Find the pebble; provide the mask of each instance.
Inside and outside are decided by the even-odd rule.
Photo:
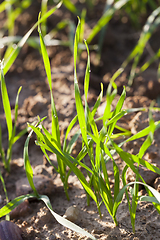
[[[40,175],[33,176],[33,180],[35,187],[39,194],[49,195],[53,193],[54,191],[54,185],[52,179],[42,174],[38,174]],[[27,177],[21,179],[16,182],[16,194],[17,196],[24,195],[30,193],[34,192],[33,191],[30,186],[28,181]]]
[[[0,224],[0,239],[3,240],[23,240],[22,235],[22,231],[15,223],[8,221],[1,221]]]
[[[72,222],[76,222],[79,216],[79,208],[78,210],[77,206],[73,205],[75,206],[71,206],[68,208],[67,209],[63,217],[67,219]]]
[[[23,202],[15,208],[10,212],[10,218],[13,219],[19,219],[20,217],[24,217],[31,213],[32,213],[33,210],[32,209],[29,205],[29,201],[27,200],[26,200]]]

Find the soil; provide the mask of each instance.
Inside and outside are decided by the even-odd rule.
[[[75,207],[78,212],[78,218],[73,219],[75,223],[93,235],[98,239],[106,239],[110,240],[117,239],[151,240],[160,239],[160,216],[152,204],[152,203],[141,202],[138,204],[135,227],[135,235],[132,231],[127,201],[125,197],[119,207],[117,215],[119,225],[116,227],[106,208],[102,203],[101,207],[102,217],[100,218],[95,203],[91,199],[90,206],[87,205],[86,194],[78,180],[72,173],[69,178],[69,192],[70,201],[67,200],[60,177],[56,172],[53,167],[48,164],[40,149],[34,144],[35,136],[33,136],[30,142],[29,149],[29,155],[31,164],[33,169],[36,187],[40,193],[48,195],[54,211],[62,216],[70,206]],[[38,50],[25,45],[21,51],[17,59],[5,77],[13,115],[14,117],[14,104],[18,88],[22,86],[19,101],[19,112],[17,126],[17,132],[26,127],[28,121],[32,123],[38,114],[41,117],[48,116],[43,125],[49,130],[51,129],[50,108],[50,97],[48,84],[45,73],[42,58]],[[105,35],[100,64],[97,65],[96,51],[90,51],[91,63],[91,70],[90,85],[88,101],[91,108],[95,102],[100,90],[100,83],[103,82],[105,91],[107,89],[108,83],[111,76],[121,65],[136,44],[140,34],[140,29],[136,30],[132,25],[129,19],[125,15],[125,21],[121,18],[121,14],[116,14],[109,24]],[[53,87],[53,93],[56,107],[58,114],[59,122],[62,138],[70,121],[76,114],[74,95],[73,76],[73,54],[70,48],[59,46],[47,48],[51,64]],[[24,232],[23,239],[47,240],[58,239],[88,239],[60,225],[54,218],[45,206],[43,202],[32,199],[23,203],[18,209],[11,213],[11,221],[15,222]],[[144,73],[136,77],[132,86],[128,92],[123,108],[142,107],[149,107],[152,99],[156,100],[159,98],[160,90],[157,74],[158,62],[154,62]],[[23,149],[27,134],[14,144],[11,166],[11,171],[8,175],[1,163],[1,170],[4,177],[9,198],[11,200],[20,195],[31,191],[28,185],[24,168],[23,155]],[[15,34],[22,36],[29,30],[33,23],[37,20],[40,9],[40,1],[33,1],[32,6],[21,14],[16,21]],[[131,130],[133,134],[139,131],[148,125],[148,112],[137,112],[122,119],[119,124],[124,127]],[[93,9],[87,13],[87,21],[85,33],[85,38],[101,15],[104,7],[105,1],[95,1],[95,5]],[[48,19],[48,30],[54,28],[59,21],[63,19],[71,19],[75,25],[78,19],[63,6]],[[144,159],[160,167],[159,161],[160,155],[159,147],[160,139],[159,130],[155,134],[155,139],[152,145],[145,154]],[[160,190],[160,177],[141,167],[141,173],[148,184]],[[83,82],[87,56],[85,51],[83,51],[78,64],[78,76],[80,89],[83,96]],[[147,61],[153,51],[158,48],[156,39],[160,32],[157,31],[152,37],[143,55],[141,63]],[[3,142],[3,146],[6,151],[7,147],[7,132],[2,103],[0,103],[0,119],[2,130]],[[127,151],[137,154],[144,140],[143,138],[134,142],[127,143],[123,148]],[[127,85],[127,79],[131,65],[124,72],[116,81],[118,88],[118,93],[121,94],[124,85]],[[68,35],[68,29],[58,31],[55,37],[56,39],[66,40]],[[109,162],[107,165],[111,185],[114,185],[112,164]],[[4,206],[6,202],[2,186],[0,186],[0,207]],[[121,172],[125,164],[119,156],[115,156],[115,160]],[[98,111],[99,115],[103,114],[105,102],[105,95]],[[134,174],[128,169],[127,178],[128,182],[134,180]],[[73,151],[74,157],[79,151],[79,144],[78,142]],[[0,20],[0,26],[3,26],[6,16],[2,14]],[[159,120],[160,116],[160,112],[154,112],[154,120]],[[81,10],[85,5],[77,1],[73,1],[78,5]],[[113,110],[116,105],[119,94],[112,103]],[[98,37],[97,35],[91,43],[97,43]],[[51,159],[56,164],[55,156],[51,154]],[[145,190],[141,187],[140,194],[146,194]],[[35,30],[33,36],[39,36]],[[4,52],[2,48],[1,56]]]

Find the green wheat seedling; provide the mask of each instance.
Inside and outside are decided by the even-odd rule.
[[[65,175],[65,179],[67,182],[70,171],[73,171],[76,175],[87,193],[87,199],[89,204],[89,196],[95,201],[100,215],[101,215],[100,206],[103,201],[109,213],[112,217],[116,225],[118,224],[116,217],[117,208],[122,200],[123,195],[128,185],[124,184],[124,189],[120,190],[120,181],[119,170],[113,158],[113,155],[116,151],[126,163],[136,173],[137,179],[141,178],[145,185],[145,183],[138,171],[134,166],[132,162],[127,159],[132,157],[133,160],[153,171],[160,173],[160,170],[142,159],[142,155],[150,145],[145,142],[139,153],[139,157],[124,152],[120,147],[125,141],[118,146],[113,140],[118,137],[129,136],[130,132],[117,126],[117,121],[125,115],[138,110],[146,110],[144,109],[134,109],[122,110],[122,108],[126,94],[124,89],[116,106],[115,110],[111,113],[111,104],[117,92],[116,85],[113,83],[114,89],[112,92],[112,84],[109,85],[106,98],[106,107],[103,116],[98,119],[94,119],[97,109],[100,104],[103,93],[103,91],[101,91],[100,95],[95,104],[92,111],[90,111],[87,102],[87,97],[89,86],[90,63],[89,58],[89,50],[87,44],[86,44],[88,55],[88,60],[85,77],[84,87],[85,103],[85,107],[83,107],[82,101],[79,89],[76,71],[77,56],[80,32],[81,28],[79,23],[76,32],[74,46],[74,79],[75,99],[77,112],[77,116],[72,120],[66,132],[65,141],[62,149],[60,144],[59,135],[58,119],[55,108],[52,92],[51,90],[52,114],[52,135],[41,124],[36,127],[32,125],[29,125],[36,134],[37,138],[36,144],[40,146],[42,151],[46,156],[49,162],[52,164],[47,153],[47,152],[56,153],[58,161],[58,166],[63,163],[65,167],[65,173],[67,165],[70,169]],[[76,158],[72,158],[70,148],[67,152],[66,142],[68,134],[71,129],[78,119],[80,131],[75,134],[68,146],[69,148],[75,142],[81,133],[82,138],[82,149],[79,153]],[[49,81],[49,85],[51,84],[50,65],[43,39],[43,37],[39,29],[41,42],[42,54],[46,71]],[[114,187],[114,197],[111,191],[106,165],[106,164],[110,159],[113,164],[114,180],[115,180]],[[135,191],[133,199],[134,206],[130,210],[132,226],[134,231],[135,214],[137,203],[135,200],[138,193],[138,184],[135,182]],[[140,137],[143,137],[150,133],[153,126],[151,125],[140,133],[126,140],[127,141],[135,140]],[[85,169],[90,180],[87,182],[84,176],[77,167],[79,165]],[[103,124],[102,128],[99,132],[96,123],[97,120],[102,120]],[[89,156],[91,168],[84,162],[84,158],[87,154]],[[118,134],[114,134],[114,129],[116,128],[122,131]],[[159,127],[160,122],[156,122],[154,130]],[[153,202],[158,201],[153,197],[152,197]],[[126,157],[123,159],[123,154]],[[62,167],[58,169],[61,171]]]
[[[0,44],[1,48],[5,47],[6,46],[7,48],[3,57],[6,64],[10,58],[11,58],[12,54],[16,56],[17,57],[15,53],[19,54],[18,53],[25,43],[34,48],[39,50],[40,46],[39,37],[30,37],[31,32],[36,28],[37,24],[37,22],[33,27],[24,37],[20,36],[14,36],[15,22],[15,21],[20,14],[31,5],[33,1],[31,0],[27,0],[20,2],[16,0],[10,0],[8,1],[4,1],[4,2],[0,4],[0,13],[4,11],[5,11],[7,15],[7,19],[5,25],[3,30],[2,28],[2,36],[0,39]],[[53,8],[47,12],[48,6],[48,1],[44,0],[42,0],[41,3],[41,12],[42,20],[40,20],[42,27],[41,25],[43,36],[44,34],[44,39],[46,46],[62,46],[73,48],[73,35],[75,31],[75,24],[70,20],[63,20],[57,24],[57,26],[48,33],[47,32],[47,19],[55,10],[55,8]],[[66,27],[67,26],[69,27],[68,40],[69,41],[64,41],[57,39],[53,39],[53,36],[60,30]],[[64,1],[63,3],[68,9],[70,11],[77,13],[79,12],[75,7],[70,1]],[[8,36],[3,36],[3,32],[7,29],[8,32]],[[60,1],[58,5],[57,3],[56,9],[60,7],[62,3],[62,1]],[[4,68],[4,74],[6,73]],[[82,46],[83,48],[83,43]]]
[[[42,151],[46,156],[47,160],[54,166],[56,171],[60,173],[61,179],[63,183],[67,198],[69,198],[68,193],[68,178],[72,170],[75,173],[87,193],[87,198],[88,204],[90,196],[95,201],[100,215],[100,205],[103,202],[116,225],[118,224],[116,217],[116,212],[121,201],[125,192],[128,201],[132,227],[134,232],[136,209],[138,201],[148,201],[152,202],[160,213],[159,206],[160,200],[159,193],[145,183],[139,173],[138,168],[134,166],[134,163],[140,164],[157,173],[160,174],[160,170],[142,159],[145,152],[152,142],[154,131],[159,128],[160,122],[153,122],[150,116],[150,126],[118,145],[114,142],[117,137],[130,136],[130,132],[117,126],[117,121],[127,113],[146,109],[134,109],[122,110],[123,103],[126,95],[125,88],[121,95],[115,110],[111,113],[111,104],[117,92],[117,88],[114,82],[114,78],[118,75],[120,71],[114,75],[108,88],[106,98],[106,108],[102,117],[95,119],[97,109],[100,104],[103,93],[103,86],[100,94],[91,112],[87,103],[87,97],[89,86],[90,63],[89,58],[89,50],[87,44],[88,59],[85,77],[84,89],[85,97],[85,106],[83,107],[82,101],[79,89],[76,71],[77,54],[80,40],[80,35],[81,27],[78,23],[74,45],[74,77],[75,97],[77,114],[68,127],[64,140],[63,147],[61,147],[59,126],[58,119],[52,92],[52,87],[50,65],[42,34],[39,27],[41,50],[48,79],[50,89],[51,99],[52,127],[52,132],[50,133],[44,128],[42,123],[43,119],[39,121],[36,125],[29,125],[32,129],[26,141],[24,149],[24,157],[26,174],[34,193],[16,198],[0,210],[1,217],[7,214],[24,200],[31,197],[36,197],[44,202],[50,210],[54,217],[62,224],[76,231],[93,239],[95,238],[81,229],[62,218],[53,211],[48,197],[38,194],[33,183],[33,172],[30,163],[28,153],[28,146],[30,137],[33,130],[37,136],[36,144],[39,145]],[[57,8],[45,13],[28,33],[22,38],[18,44],[18,49],[14,49],[10,59],[5,64],[4,72],[6,73],[17,56],[21,48],[27,40],[34,28],[50,15]],[[147,136],[146,140],[140,150],[138,156],[133,155],[126,152],[121,148],[124,142],[131,141]],[[120,179],[119,170],[112,156],[117,152],[126,164],[122,176],[124,186],[120,191]],[[115,182],[114,187],[114,195],[111,191],[106,165],[107,161],[112,161]],[[73,145],[80,136],[82,137],[82,149],[75,159],[71,156]],[[136,175],[136,182],[127,184],[125,174],[129,166]],[[138,184],[143,184],[148,190],[149,197],[142,196],[138,199]],[[67,144],[68,135],[77,121],[80,127],[79,131],[73,136],[71,141]],[[53,165],[49,158],[48,152],[55,153],[57,157],[58,169]],[[130,203],[127,189],[130,185],[134,185],[132,192],[132,206]],[[79,165],[85,169],[89,178],[89,183],[77,166]],[[95,31],[100,31],[109,19],[106,17],[105,21],[101,22],[100,28]],[[99,132],[96,123],[98,121],[102,121],[103,127]],[[89,167],[85,162],[85,156],[89,156],[90,161]],[[119,5],[115,5],[118,7],[122,6],[127,1],[119,1]],[[113,129],[118,129],[121,133],[115,134]],[[66,166],[69,166],[69,172],[66,171]],[[143,183],[138,182],[139,177]]]
[[[106,10],[102,16],[96,24],[92,30],[90,34],[87,39],[87,43],[89,44],[97,34],[98,32],[102,30],[102,29],[112,18],[114,13],[122,7],[128,2],[131,0],[120,0],[116,2],[113,6],[109,4],[107,4],[107,6]]]
[[[4,59],[4,63],[3,74],[5,75],[9,70],[12,65],[16,59],[20,51],[29,38],[32,33],[37,26],[44,21],[56,11],[62,4],[61,0],[56,6],[52,8],[43,15],[33,26],[20,40],[18,43],[18,44],[12,46],[9,52],[9,55],[6,55],[5,53]],[[31,40],[32,44],[34,43]],[[1,75],[0,78],[1,80]]]
[[[135,0],[131,0],[124,6],[124,10],[127,14],[128,15],[131,22],[135,28],[139,28],[140,26],[140,22],[141,18],[146,16],[147,14],[147,8],[149,7],[152,11],[156,9],[158,6],[156,1],[152,0],[140,0],[142,1]]]
[[[1,90],[2,100],[5,114],[8,132],[8,148],[7,153],[6,155],[2,145],[3,138],[0,125],[0,154],[5,168],[9,173],[10,169],[10,163],[12,156],[12,148],[14,143],[23,135],[27,132],[27,128],[23,129],[17,136],[16,133],[16,125],[18,113],[18,103],[19,95],[21,90],[21,86],[19,89],[17,95],[15,104],[15,108],[14,125],[13,124],[11,114],[11,109],[8,95],[4,76],[8,71],[17,57],[21,49],[24,45],[33,31],[38,25],[40,23],[47,19],[50,15],[54,13],[55,10],[61,6],[61,1],[58,5],[47,12],[45,12],[42,18],[38,20],[38,22],[34,24],[34,25],[19,42],[16,47],[12,48],[12,51],[10,51],[10,56],[4,59],[4,61],[0,63],[0,72]],[[3,11],[6,6],[9,6],[6,4],[11,4],[17,1],[9,1],[7,2],[3,2],[3,4],[0,4],[0,11]],[[29,1],[24,1],[23,3],[25,7],[29,6]],[[7,55],[6,53],[5,58]]]
[[[119,188],[120,180],[118,168],[112,156],[112,155],[115,150],[126,163],[128,167],[130,166],[132,170],[136,173],[136,181],[140,179],[145,183],[141,176],[139,175],[138,168],[136,169],[131,161],[128,161],[128,155],[131,159],[131,154],[125,152],[113,141],[117,136],[114,132],[114,129],[117,127],[116,124],[119,119],[128,113],[136,111],[136,109],[121,110],[122,108],[126,94],[124,89],[114,111],[111,113],[111,104],[114,98],[117,93],[115,84],[113,84],[113,89],[115,90],[111,91],[112,81],[107,90],[106,103],[106,107],[102,118],[103,122],[103,127],[99,133],[96,127],[95,122],[93,118],[93,112],[90,112],[87,103],[87,95],[89,83],[90,64],[88,58],[88,63],[86,71],[85,84],[84,90],[85,96],[85,112],[83,109],[80,93],[78,87],[78,83],[76,73],[76,60],[78,44],[79,34],[80,29],[78,26],[75,39],[74,65],[75,67],[74,77],[75,91],[75,96],[77,112],[80,127],[82,136],[84,143],[88,149],[88,153],[91,161],[93,174],[94,175],[90,174],[91,183],[92,183],[96,194],[96,198],[99,194],[102,199],[114,221],[117,225],[116,214],[117,200],[121,195],[124,190],[126,183],[121,191]],[[153,141],[153,135],[155,130],[159,128],[159,122],[154,123],[151,113],[150,116],[150,126],[124,142],[134,140],[138,138],[146,136],[148,134],[147,140],[143,143],[138,155],[138,159],[132,156],[133,161],[144,166],[153,171],[160,174],[160,168],[155,168],[142,159],[142,157],[147,149]],[[108,176],[106,167],[105,163],[107,158],[111,159],[113,163],[114,181],[115,179],[114,188],[114,197],[112,197]],[[134,184],[134,188],[132,204],[132,208],[130,208],[131,221],[133,230],[134,231],[138,192],[138,184]],[[95,158],[93,152],[93,148],[87,144],[88,135],[90,136],[94,143],[96,143],[95,152]],[[122,132],[118,136],[126,136],[130,134],[122,128]],[[159,212],[159,206],[156,205],[156,208]],[[122,152],[125,156],[123,158]],[[122,147],[123,143],[120,144]],[[150,196],[152,194],[149,192]]]
[[[15,142],[22,136],[27,132],[27,128],[26,128],[16,135],[16,125],[18,114],[18,103],[19,95],[21,90],[21,86],[19,89],[17,93],[17,95],[15,103],[14,126],[13,123],[11,113],[11,109],[8,95],[3,72],[3,64],[4,63],[0,62],[1,66],[1,93],[3,106],[6,120],[8,132],[8,145],[7,154],[5,154],[5,152],[2,146],[3,138],[0,125],[0,151],[1,157],[5,168],[9,173],[10,169],[10,164],[12,156],[12,148]]]
[[[141,57],[144,51],[146,45],[149,40],[153,34],[154,32],[158,27],[160,23],[160,15],[159,17],[160,11],[160,7],[158,7],[158,8],[154,10],[148,18],[144,26],[137,44],[131,53],[123,63],[121,66],[115,73],[111,79],[111,82],[114,82],[117,77],[122,73],[128,64],[132,61],[133,61],[132,67],[130,73],[128,83],[129,88],[133,83],[134,78],[139,74],[145,71],[153,62],[159,58],[160,54],[160,50],[159,50],[145,63],[141,66],[139,71],[137,73],[136,71]],[[159,66],[158,68],[158,74],[159,72]]]
[[[15,21],[20,14],[31,5],[32,1],[33,0],[26,0],[22,1],[16,0],[4,0],[0,5],[0,12],[5,11],[6,11],[7,16],[7,20],[6,20],[4,28],[8,30],[8,35],[10,36],[14,35]]]
[[[39,200],[42,200],[46,205],[51,212],[52,214],[58,222],[64,226],[69,228],[74,231],[90,238],[91,239],[96,240],[96,238],[78,226],[74,224],[66,219],[65,219],[53,211],[50,201],[48,197],[44,195],[39,195],[34,185],[33,180],[33,172],[30,164],[28,152],[28,146],[30,138],[32,134],[33,130],[32,130],[28,136],[25,143],[24,150],[24,163],[27,177],[31,187],[32,188],[34,193],[21,196],[8,203],[7,205],[0,209],[0,217],[7,216],[8,216],[9,212],[24,201],[29,198],[31,198],[35,197]],[[59,140],[59,127],[57,127],[56,109],[55,108],[54,101],[52,95],[52,90],[51,81],[49,81],[49,83],[51,94],[52,117],[52,132],[56,131],[56,136],[55,134],[54,141]],[[49,59],[46,58],[46,51],[43,39],[39,28],[42,51],[42,53],[44,58],[47,75],[47,76],[51,77],[48,75],[48,71],[49,67],[47,66]],[[63,157],[59,151],[57,155],[58,156],[63,172],[64,170],[65,165],[62,161]],[[7,194],[5,186],[4,180],[1,174],[0,175],[0,176],[4,189],[6,196],[7,201],[8,199]],[[33,30],[33,27],[26,35],[23,40],[21,44],[25,42]],[[4,79],[3,68],[1,65],[1,83],[5,83]],[[13,53],[13,54],[11,63],[7,66],[11,66],[11,64],[15,59],[18,54],[18,52]],[[41,119],[35,126],[35,129],[39,129],[40,123],[45,119]],[[72,127],[76,121],[76,117],[75,119],[73,119],[70,125],[70,129]],[[53,11],[53,9],[46,15],[45,14],[45,18],[50,15]],[[82,177],[82,182],[83,182],[87,184],[87,182],[83,176]],[[8,120],[7,125],[10,130],[11,127]],[[42,17],[37,23],[37,25],[42,21]],[[9,99],[7,102],[9,106],[9,113],[10,111]],[[66,148],[66,141],[64,141],[64,148]],[[45,147],[44,149],[42,145],[42,151],[43,149],[45,153],[46,152]],[[5,100],[6,98],[8,99],[8,95],[6,94],[5,95]],[[70,148],[71,150],[73,143],[72,145],[71,143]],[[6,85],[4,88],[6,93]],[[4,152],[2,149],[2,154],[3,156]],[[75,171],[77,169],[74,165]],[[54,8],[55,11],[57,9],[55,8]],[[34,130],[34,126],[32,126],[33,128]],[[36,25],[33,26],[36,27]],[[48,79],[51,80],[51,78]],[[44,15],[43,18],[44,20]]]
[[[77,120],[77,116],[73,119],[68,127],[64,141],[63,148],[62,150],[61,148],[60,133],[58,119],[53,96],[52,91],[52,87],[51,72],[49,60],[44,42],[43,36],[42,36],[40,28],[39,29],[40,40],[41,46],[41,50],[44,62],[46,72],[50,89],[51,99],[51,105],[52,127],[52,134],[51,134],[42,126],[37,128],[31,125],[29,125],[36,133],[37,137],[37,141],[36,143],[40,146],[48,161],[53,165],[55,169],[60,175],[64,188],[67,197],[69,200],[68,189],[68,178],[71,172],[70,170],[67,174],[66,167],[66,166],[70,166],[71,170],[73,170],[77,172],[82,178],[82,182],[84,182],[84,186],[87,182],[84,177],[76,166],[77,163],[78,165],[78,161],[73,159],[70,155],[69,154],[71,151],[73,147],[75,141],[76,141],[80,134],[80,132],[75,135],[67,146],[66,144],[68,135],[70,131],[76,122]],[[57,158],[58,168],[54,166],[51,162],[47,153],[45,147],[43,146],[44,142],[44,140],[48,142],[48,145],[51,140],[51,146],[55,149]],[[63,160],[66,158],[63,155],[67,156],[67,162]],[[41,133],[41,128],[44,132],[44,134]],[[69,162],[73,160],[74,164]]]
[[[14,143],[28,131],[28,128],[23,129],[22,131],[17,134],[16,133],[16,125],[18,114],[18,102],[19,96],[21,89],[21,87],[19,88],[16,99],[15,104],[14,125],[13,123],[11,115],[11,109],[8,95],[3,72],[3,62],[0,62],[1,76],[1,91],[2,101],[4,109],[5,116],[7,125],[8,133],[8,148],[6,153],[5,155],[5,151],[3,148],[3,137],[0,123],[0,156],[2,160],[4,167],[7,171],[8,172],[10,172],[10,163],[12,159],[12,150]],[[4,191],[6,197],[6,201],[9,202],[7,190],[6,188],[4,179],[0,170],[0,178]],[[7,213],[6,218],[8,220],[9,220],[9,216]]]
[[[4,34],[7,29],[8,32],[8,38],[14,40],[13,35],[14,37],[15,27],[15,22],[19,15],[26,9],[31,5],[32,1],[32,0],[19,1],[15,0],[5,0],[7,1],[3,1],[0,5],[0,13],[3,11],[5,11],[7,16],[6,21],[3,28],[1,32]],[[8,58],[13,50],[13,42],[10,42],[8,47],[6,51],[5,52],[5,56],[2,58]],[[2,45],[3,47],[3,41],[0,41]]]
[[[116,144],[115,139],[118,137],[129,136],[130,132],[117,126],[117,121],[126,114],[144,109],[132,109],[122,110],[122,107],[126,94],[124,90],[121,95],[114,111],[111,111],[111,104],[117,92],[116,86],[114,82],[111,82],[107,91],[106,100],[106,107],[103,116],[95,120],[95,116],[97,109],[101,102],[103,92],[102,90],[91,112],[87,103],[87,97],[89,86],[89,77],[90,69],[89,52],[87,44],[88,59],[85,77],[84,89],[85,97],[85,106],[83,107],[81,96],[80,94],[76,72],[77,55],[80,31],[80,24],[79,22],[76,32],[74,46],[74,78],[75,96],[77,115],[71,122],[66,132],[64,143],[62,149],[59,140],[59,131],[58,118],[56,112],[52,91],[49,60],[43,38],[39,26],[39,30],[42,54],[47,75],[50,88],[52,113],[52,133],[49,133],[43,126],[42,122],[44,119],[39,120],[37,124],[33,125],[29,125],[32,130],[28,136],[24,148],[24,156],[26,175],[34,193],[18,197],[9,203],[0,210],[0,217],[5,215],[26,199],[34,197],[44,202],[58,222],[69,228],[93,239],[96,239],[74,224],[64,219],[54,212],[47,196],[39,195],[33,183],[33,172],[29,160],[28,149],[29,141],[33,131],[37,134],[37,139],[36,144],[40,146],[49,161],[52,165],[47,152],[55,153],[62,167],[69,166],[68,177],[71,170],[75,173],[88,195],[96,202],[100,214],[100,204],[103,201],[108,211],[112,217],[116,225],[118,224],[116,217],[116,214],[118,207],[122,200],[124,194],[129,186],[132,185],[137,189],[138,184],[142,184],[149,190],[149,197],[143,196],[138,200],[154,202],[153,203],[158,211],[159,209],[160,197],[157,191],[146,184],[140,175],[137,167],[135,167],[134,163],[140,164],[153,171],[160,174],[160,169],[142,159],[144,153],[152,142],[154,131],[160,127],[160,121],[154,122],[150,114],[150,125],[135,135],[130,137],[118,145]],[[132,141],[145,136],[148,136],[141,148],[138,155],[129,154],[121,148],[125,142]],[[119,186],[120,180],[119,171],[113,157],[113,156],[116,151],[126,163],[123,173],[123,180],[124,186],[120,191]],[[115,179],[114,194],[111,191],[106,165],[107,161],[112,161],[113,165],[114,179]],[[142,181],[142,183],[137,182],[126,184],[125,174],[128,167],[130,167]],[[71,155],[73,144],[81,134],[82,138],[82,149],[75,159]],[[132,192],[134,198],[135,206],[129,205],[130,214],[132,214],[132,218],[131,220],[133,229],[134,231],[135,211],[137,204],[137,190],[136,190]],[[80,129],[73,137],[67,146],[67,138],[70,131],[77,121],[79,122]],[[85,169],[90,179],[89,183],[77,166],[79,165]],[[96,122],[101,120],[103,125],[102,129],[99,132],[96,123]],[[91,167],[86,164],[85,163],[84,159],[87,154],[90,159]],[[117,128],[121,132],[118,134],[114,134],[114,129]],[[96,145],[94,148],[94,142]]]
[[[155,170],[150,164],[149,166],[148,162],[143,160],[142,158],[144,155],[146,151],[151,145],[153,142],[154,136],[154,132],[160,127],[159,125],[160,121],[156,122],[154,122],[152,115],[151,109],[150,108],[149,115],[149,126],[145,129],[128,139],[126,140],[128,141],[132,141],[143,136],[147,136],[139,151],[139,152],[136,156],[129,154],[124,153],[121,149],[116,147],[118,153],[121,157],[126,163],[126,165],[123,171],[122,175],[123,185],[126,186],[126,172],[129,166],[136,175],[136,181],[137,183],[141,177],[142,182],[145,184],[145,183],[141,176],[140,176],[138,171],[140,164],[152,171],[157,173],[160,174],[160,170],[159,168],[155,168]],[[132,205],[129,200],[129,196],[127,191],[125,191],[128,202],[131,220],[131,221],[133,232],[135,232],[135,226],[136,210],[138,202],[138,200],[141,201],[145,201],[145,196],[139,197],[138,198],[138,194],[139,184],[135,183],[133,189],[131,189],[132,201]],[[149,195],[150,196],[146,197],[146,201],[148,201],[153,202],[154,206],[160,214],[160,207],[159,202],[156,202],[151,192],[150,192],[147,187],[146,189]],[[137,169],[133,164],[133,163],[137,163]],[[130,164],[129,163],[128,165],[129,161],[131,161]]]

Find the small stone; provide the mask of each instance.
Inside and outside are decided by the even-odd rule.
[[[76,222],[78,218],[79,214],[79,210],[78,210],[77,206],[71,206],[68,208],[67,209],[63,217],[67,219],[72,222]]]
[[[39,175],[33,176],[33,181],[36,189],[39,194],[50,195],[54,190],[54,186],[53,181],[48,177],[44,175],[40,174]],[[22,178],[16,182],[16,195],[18,196],[28,194],[28,193],[32,193],[33,191],[30,186],[27,178]]]
[[[23,202],[10,212],[10,218],[13,219],[17,219],[21,217],[24,217],[33,212],[32,211],[32,210],[30,206],[29,207],[29,202],[30,201],[26,200]]]
[[[15,223],[8,221],[1,221],[0,224],[0,239],[3,240],[8,240],[6,239],[13,240],[23,240],[22,235],[22,231]]]

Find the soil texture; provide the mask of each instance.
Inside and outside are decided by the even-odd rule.
[[[102,217],[100,218],[96,205],[92,199],[88,207],[85,192],[75,175],[71,174],[69,178],[69,193],[70,201],[67,200],[60,177],[56,172],[53,167],[49,165],[39,147],[35,145],[35,136],[33,135],[29,147],[29,155],[34,174],[34,183],[39,193],[45,194],[49,197],[54,211],[62,216],[67,214],[66,211],[70,206],[73,213],[72,220],[78,225],[93,235],[98,239],[103,240],[122,240],[153,240],[160,239],[160,216],[154,207],[152,203],[142,202],[138,204],[135,227],[135,233],[133,235],[127,201],[125,196],[118,209],[117,218],[120,225],[116,227],[106,208],[102,203],[101,207]],[[17,59],[5,77],[6,82],[13,114],[14,116],[14,106],[18,88],[22,85],[22,89],[19,99],[19,111],[17,125],[17,132],[27,126],[27,122],[32,123],[36,118],[38,114],[41,117],[47,116],[44,122],[44,126],[51,131],[50,97],[49,88],[41,55],[39,51],[30,47],[26,44],[21,51]],[[102,53],[100,62],[98,65],[95,51],[90,50],[91,64],[90,89],[89,90],[88,101],[90,108],[94,104],[100,91],[100,83],[104,83],[104,93],[105,93],[111,76],[121,65],[136,44],[140,34],[140,30],[135,30],[132,26],[130,20],[126,17],[127,21],[122,21],[120,14],[116,14],[108,25],[104,38]],[[62,138],[70,122],[76,114],[74,93],[73,64],[73,52],[69,47],[59,46],[53,46],[47,48],[51,64],[53,87],[53,94],[58,115],[60,128],[62,134]],[[11,221],[17,224],[23,231],[23,240],[48,240],[59,239],[63,240],[72,239],[79,240],[88,238],[80,235],[60,225],[51,214],[43,202],[32,199],[26,201],[11,213]],[[136,77],[133,84],[128,92],[123,108],[128,108],[149,107],[153,99],[158,100],[160,93],[160,84],[158,81],[157,72],[158,62],[154,62],[144,73]],[[11,172],[8,174],[4,169],[1,162],[1,170],[3,174],[10,201],[20,195],[32,192],[27,180],[24,168],[23,153],[23,149],[27,134],[17,141],[13,148],[13,155],[11,165]],[[37,20],[40,9],[40,1],[33,1],[32,6],[21,14],[16,21],[15,35],[23,36]],[[118,124],[130,130],[134,134],[149,125],[148,112],[137,112],[123,118]],[[86,37],[102,14],[104,7],[105,1],[95,1],[95,5],[93,9],[87,13],[87,22],[84,35]],[[52,30],[61,19],[71,19],[76,26],[78,19],[63,6],[47,20],[48,30]],[[160,152],[159,148],[160,140],[160,133],[158,129],[155,134],[155,139],[152,145],[145,154],[144,159],[154,164],[159,167]],[[140,167],[140,172],[147,183],[160,191],[160,176]],[[83,97],[83,84],[87,58],[86,51],[83,51],[78,64],[78,77],[80,89]],[[125,84],[127,85],[129,71],[131,66],[128,66],[124,73],[115,81],[118,87],[118,94],[112,104],[114,109]],[[7,131],[2,102],[0,102],[0,120],[2,129],[3,145],[4,149],[7,149]],[[157,46],[157,40],[158,30],[148,44],[143,56],[142,64],[147,60],[151,53],[150,49],[156,52]],[[144,139],[139,140],[125,144],[124,149],[130,153],[137,154]],[[63,29],[56,34],[55,39],[68,40],[68,29]],[[107,167],[111,184],[114,185],[112,164],[107,162]],[[6,204],[5,195],[0,184],[0,208]],[[119,156],[115,156],[115,160],[121,171],[123,170],[124,163]],[[102,103],[98,110],[98,115],[102,115],[105,107],[105,95],[104,95]],[[127,177],[128,182],[135,179],[134,174],[128,168]],[[80,145],[78,142],[73,151],[74,157],[80,151]],[[156,121],[160,119],[160,112],[154,112],[153,115]],[[79,1],[75,1],[80,10],[85,6]],[[0,18],[0,27],[5,21],[5,15]],[[51,159],[56,166],[56,159],[54,155],[50,155]],[[146,194],[145,189],[141,188],[139,194]],[[98,35],[94,39],[92,44],[98,42]],[[37,30],[32,35],[38,36]],[[0,53],[3,57],[3,48]]]

